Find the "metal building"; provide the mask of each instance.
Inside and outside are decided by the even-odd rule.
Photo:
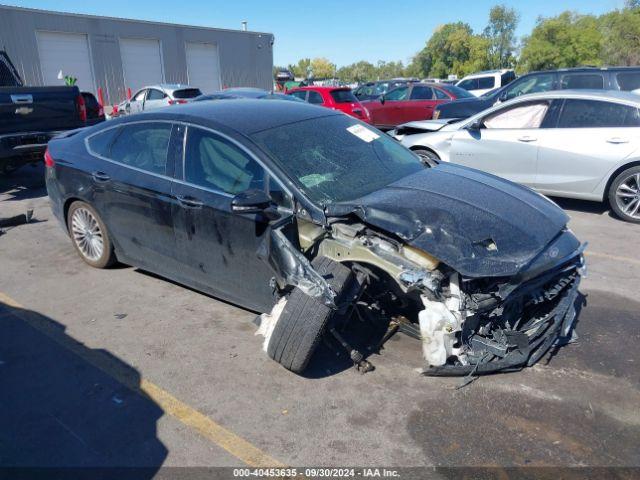
[[[77,78],[77,84],[81,90],[96,93],[98,88],[102,88],[106,103],[117,103],[125,99],[128,87],[133,91],[145,85],[159,83],[181,83],[199,87],[204,93],[234,86],[245,86],[273,89],[273,34],[266,33],[199,27],[154,22],[47,11],[0,5],[0,48],[6,51],[27,85],[61,85],[60,72]]]

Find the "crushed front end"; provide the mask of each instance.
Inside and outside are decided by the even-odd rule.
[[[446,309],[435,308],[438,303],[423,296],[425,309],[418,314],[424,355],[428,364],[423,373],[432,376],[480,375],[502,371],[514,371],[534,364],[552,349],[568,343],[576,335],[573,331],[578,297],[578,288],[584,265],[583,255],[578,251],[574,256],[531,278],[518,282],[508,278],[493,278],[475,279],[465,278],[455,273],[451,275],[444,302]]]

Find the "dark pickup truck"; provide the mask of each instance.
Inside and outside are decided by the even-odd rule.
[[[0,51],[0,175],[6,174],[25,164],[42,160],[48,141],[59,133],[85,126],[87,113],[84,99],[77,87],[56,86],[46,87],[25,87],[14,66],[4,51]]]

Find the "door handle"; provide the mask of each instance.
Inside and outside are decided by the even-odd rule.
[[[533,142],[537,140],[537,138],[536,137],[528,136],[523,136],[518,138],[518,141],[523,142]]]
[[[608,143],[615,144],[622,144],[630,142],[626,139],[618,137],[613,137],[606,140]]]
[[[203,204],[203,202],[192,197],[183,195],[177,195],[176,197],[178,201],[183,207],[195,209],[202,208]]]
[[[103,183],[106,182],[110,181],[110,177],[105,173],[100,171],[97,171],[92,173],[92,177],[94,181]]]

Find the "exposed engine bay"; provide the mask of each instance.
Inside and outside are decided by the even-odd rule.
[[[282,230],[272,232],[270,244],[263,253],[266,260],[277,257],[280,275],[276,280],[282,292],[294,285],[310,296],[319,298],[332,309],[343,312],[339,320],[326,327],[348,351],[357,367],[369,370],[362,355],[348,344],[336,329],[348,329],[350,318],[371,314],[388,323],[388,329],[383,342],[398,330],[420,340],[426,366],[422,373],[433,376],[471,376],[503,371],[515,371],[534,364],[552,349],[568,343],[574,336],[575,305],[584,264],[582,253],[583,247],[566,240],[563,232],[515,276],[471,276],[462,274],[428,253],[352,217],[336,217],[323,226],[297,218],[297,238],[288,239]],[[358,293],[336,303],[337,293],[312,269],[309,258],[324,257],[347,266],[353,271]],[[265,351],[269,343],[269,336],[287,301],[284,294],[270,315],[264,315],[260,333],[265,334]],[[498,248],[492,241],[482,246],[489,254]]]

